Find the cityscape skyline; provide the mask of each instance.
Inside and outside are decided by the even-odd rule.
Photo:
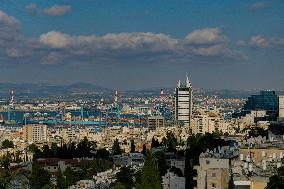
[[[275,189],[284,188],[284,74],[284,0],[248,0],[244,1],[204,0],[73,0],[0,0],[0,188],[7,189],[206,189]]]
[[[193,1],[165,2],[159,1],[125,1],[121,2],[109,1],[87,1],[78,3],[74,0],[68,1],[17,1],[3,0],[0,6],[0,39],[1,59],[0,64],[2,71],[0,78],[1,82],[68,84],[84,82],[112,88],[131,89],[141,89],[150,87],[175,87],[175,82],[188,72],[194,87],[201,88],[232,89],[271,89],[280,90],[284,88],[278,82],[284,80],[283,69],[284,29],[283,14],[284,3],[280,1],[253,1],[240,2],[236,1],[222,2],[203,1],[199,2]]]

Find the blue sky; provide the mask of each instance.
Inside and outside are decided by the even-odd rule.
[[[284,79],[284,0],[264,1],[249,0],[245,1],[207,0],[142,0],[63,0],[59,1],[49,0],[28,1],[14,0],[2,0],[0,4],[0,64],[2,71],[0,82],[37,82],[65,84],[80,82],[87,82],[119,89],[158,87],[173,87],[178,79],[184,79],[186,71],[189,74],[195,87],[241,89],[284,89],[283,83]]]

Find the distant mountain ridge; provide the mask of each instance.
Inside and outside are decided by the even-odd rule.
[[[11,92],[13,89],[15,96],[26,97],[39,97],[60,96],[89,95],[101,93],[109,93],[114,94],[115,90],[90,83],[79,82],[73,84],[65,85],[61,85],[45,83],[41,83],[37,84],[33,83],[25,83],[21,84],[15,83],[0,83],[0,99],[2,98],[11,97]],[[201,94],[207,96],[216,96],[222,98],[246,98],[253,94],[258,94],[260,90],[252,90],[218,89],[194,89],[194,94]],[[125,90],[118,92],[127,96],[160,96],[160,89],[163,89],[166,95],[173,95],[174,87],[171,88],[167,87],[153,87],[153,88],[134,90]],[[279,95],[284,95],[284,91],[275,91]]]
[[[37,84],[31,83],[25,83],[21,84],[13,83],[0,83],[0,94],[2,97],[6,97],[11,95],[11,91],[13,90],[16,95],[19,96],[38,96],[63,95],[76,93],[80,93],[101,92],[110,92],[114,90],[110,89],[88,83],[78,83],[67,85],[61,85],[42,83]]]

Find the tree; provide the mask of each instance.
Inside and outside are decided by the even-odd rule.
[[[59,157],[59,148],[57,144],[56,143],[52,143],[51,147],[50,151],[51,149],[51,155],[54,159],[55,158]]]
[[[157,166],[153,157],[151,153],[149,152],[148,151],[145,155],[145,161],[143,169],[142,167],[141,178],[141,183],[137,185],[137,189],[159,189],[161,188],[161,184],[159,176],[159,172]]]
[[[32,166],[32,172],[30,182],[31,180],[31,189],[36,189],[41,188],[46,185],[49,184],[49,177],[48,172],[41,167],[41,166],[34,162]]]
[[[118,139],[114,139],[116,140],[114,141],[112,149],[113,155],[121,155],[122,153]]]
[[[144,154],[145,155],[147,151],[146,144],[143,144],[142,154]]]
[[[156,140],[153,135],[152,139],[151,148],[156,148],[160,146],[160,145],[157,138]]]
[[[96,157],[99,159],[104,159],[105,160],[109,159],[110,153],[109,151],[104,148],[102,149],[98,149],[96,153]]]
[[[133,153],[135,152],[135,147],[136,149],[134,142],[134,140],[131,140],[131,148],[130,152]]]
[[[169,168],[167,164],[166,157],[165,159],[165,154],[163,152],[159,151],[158,151],[154,153],[154,156],[156,163],[157,164],[160,177],[161,182],[162,180],[162,176],[163,176],[167,173],[167,169]]]
[[[91,150],[93,150],[94,151],[96,147],[96,146],[95,142],[89,141],[88,141],[87,137],[84,137],[84,139],[80,141],[80,142],[77,146],[77,151],[80,152],[79,155],[79,157],[92,157]]]
[[[58,189],[65,189],[66,187],[65,181],[66,181],[65,177],[62,173],[61,169],[59,167],[57,178],[56,180]]]
[[[1,163],[0,170],[0,188],[7,188],[8,185],[10,181],[12,176],[10,171],[9,168],[9,164],[10,160],[8,156],[9,155],[7,155],[3,156],[0,160],[0,165]]]
[[[11,177],[10,171],[6,169],[0,168],[0,188],[7,188],[8,184],[10,183]]]
[[[10,148],[14,148],[14,146],[13,142],[6,139],[6,141],[5,139],[2,143],[2,147],[3,149]]]
[[[277,169],[277,173],[271,177],[270,176],[269,181],[265,189],[277,189],[284,188],[284,166],[281,167]]]
[[[42,189],[54,189],[54,187],[48,184],[47,184],[43,186]]]
[[[5,155],[1,158],[0,163],[3,168],[7,170],[9,169],[10,161],[11,163],[11,158],[9,153],[6,154],[8,155]]]
[[[68,166],[64,172],[63,175],[64,175],[66,179],[65,180],[65,186],[68,187],[77,183],[80,179],[78,176],[78,175],[72,168]]]
[[[116,174],[117,182],[121,183],[126,189],[132,189],[134,186],[134,178],[133,180],[134,176],[133,173],[134,173],[132,169],[129,167],[122,167],[120,171]]]
[[[103,160],[94,160],[94,161],[89,167],[85,167],[86,176],[85,174],[84,179],[92,179],[94,174],[95,176],[97,173],[105,171],[111,168],[112,164],[110,162]]]
[[[126,189],[126,187],[119,182],[115,182],[117,183],[115,184],[114,189]]]
[[[29,152],[33,153],[37,152],[35,151],[39,149],[38,148],[34,143],[32,144],[31,144],[27,147],[28,151]]]
[[[44,158],[47,158],[51,157],[52,154],[50,149],[48,145],[45,144],[42,149],[42,154]]]
[[[177,138],[176,138],[172,132],[167,132],[166,137],[165,136],[162,140],[162,145],[167,147],[167,151],[170,152],[174,152],[176,151],[176,147],[178,144]]]
[[[33,156],[33,159],[37,159],[41,157],[43,157],[41,150],[33,143],[34,144],[32,144],[27,147],[29,153],[30,152],[34,154]]]

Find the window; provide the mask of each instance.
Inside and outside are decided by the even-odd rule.
[[[211,163],[210,162],[209,160],[206,160],[206,163],[207,165]]]
[[[212,172],[211,175],[211,177],[216,177],[216,173],[214,172]]]
[[[216,184],[214,183],[212,183],[211,187],[214,188],[216,188]]]

